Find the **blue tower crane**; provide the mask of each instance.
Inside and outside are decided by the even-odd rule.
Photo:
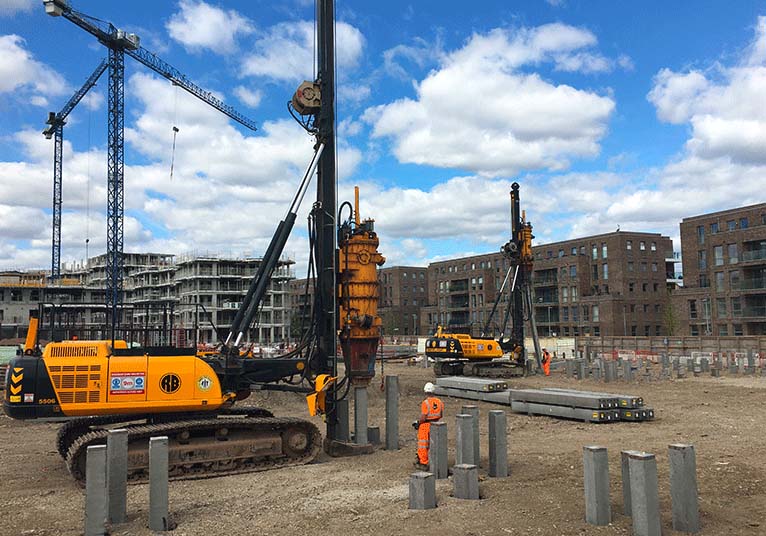
[[[51,280],[55,283],[60,277],[62,195],[63,130],[66,119],[71,112],[87,93],[96,83],[108,66],[108,62],[105,58],[99,64],[81,88],[77,90],[58,113],[49,112],[47,123],[49,126],[42,132],[48,140],[54,137],[53,182],[52,244],[51,267]]]
[[[195,84],[179,71],[155,55],[140,46],[140,38],[135,34],[118,29],[112,24],[74,10],[66,0],[43,0],[46,13],[52,16],[61,16],[93,35],[108,49],[109,78],[108,87],[107,237],[106,292],[107,317],[112,341],[116,338],[116,331],[119,320],[118,312],[122,301],[123,274],[124,166],[124,54],[128,55],[242,125],[254,131],[256,127],[255,123],[210,93]]]

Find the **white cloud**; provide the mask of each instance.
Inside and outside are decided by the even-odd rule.
[[[234,88],[234,93],[243,103],[252,108],[257,108],[262,100],[263,95],[261,90],[257,90],[253,91],[241,85]]]
[[[522,29],[514,34],[501,29],[472,37],[465,46],[444,56],[439,69],[433,71],[416,86],[417,99],[405,98],[366,110],[363,118],[373,126],[373,137],[389,137],[393,139],[393,151],[400,162],[463,169],[487,175],[514,174],[523,169],[549,168],[554,170],[566,168],[571,157],[593,157],[599,153],[599,144],[615,106],[613,98],[562,84],[556,85],[533,73],[520,72],[520,67],[545,61],[552,62],[560,69],[594,70],[594,64],[581,49],[595,45],[595,36],[586,31],[559,23],[531,29]]]
[[[32,10],[37,3],[33,0],[3,0],[0,4],[0,16],[12,16],[20,12],[28,12]]]
[[[225,10],[200,0],[180,0],[179,5],[180,11],[174,14],[167,23],[166,27],[171,37],[189,50],[196,51],[206,49],[219,54],[232,53],[236,48],[236,40],[239,35],[246,35],[252,33],[254,29],[250,21],[235,10]]]
[[[0,35],[0,93],[12,93],[17,97],[22,98],[26,96],[30,98],[41,97],[35,101],[40,103],[44,97],[61,95],[67,93],[68,87],[62,76],[50,67],[34,59],[32,55],[25,47],[25,40],[17,35],[12,34],[8,35]]]
[[[288,81],[296,84],[303,79],[313,79],[312,68],[315,63],[313,55],[314,45],[314,24],[310,21],[295,21],[276,24],[268,29],[255,43],[254,52],[244,58],[242,69],[243,75],[260,76],[282,81]],[[336,23],[336,59],[339,73],[356,67],[361,57],[365,41],[363,35],[356,27],[342,21]]]

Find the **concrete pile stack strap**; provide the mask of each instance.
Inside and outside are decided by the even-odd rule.
[[[616,397],[606,396],[600,396],[574,391],[550,391],[539,389],[513,389],[511,392],[511,400],[516,401],[578,408],[599,409],[610,409],[619,407],[619,402]]]
[[[619,403],[619,408],[635,408],[644,406],[644,401],[642,397],[636,395],[624,394],[619,394],[603,392],[586,391],[582,390],[559,388],[542,388],[546,391],[579,393],[596,396],[601,396],[617,398]]]
[[[508,386],[507,382],[503,380],[457,376],[449,376],[447,377],[441,377],[436,379],[435,384],[441,387],[458,389],[483,392],[493,392],[506,390]]]
[[[435,388],[435,395],[447,396],[455,398],[481,401],[505,405],[511,405],[510,392],[508,391],[488,392],[472,391],[445,387],[437,386]]]
[[[619,422],[620,418],[620,410],[616,409],[595,409],[581,408],[524,402],[514,400],[511,404],[511,408],[513,412],[531,414],[542,415],[566,418],[595,423],[600,423]]]

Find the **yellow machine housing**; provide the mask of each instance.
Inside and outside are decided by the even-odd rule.
[[[438,359],[457,359],[480,360],[484,361],[503,357],[503,351],[499,343],[491,337],[483,338],[475,338],[467,334],[453,334],[445,333],[440,325],[434,336],[426,340],[426,356]]]
[[[155,413],[169,413],[216,410],[236,395],[223,394],[218,376],[207,363],[193,355],[194,350],[190,348],[186,355],[175,349],[167,351],[167,355],[149,355],[145,349],[129,349],[124,341],[116,341],[113,349],[109,341],[67,341],[48,343],[40,359],[31,360],[17,372],[18,383],[14,386],[19,397],[7,397],[5,404],[6,411],[23,414],[23,418],[59,416],[122,415]]]

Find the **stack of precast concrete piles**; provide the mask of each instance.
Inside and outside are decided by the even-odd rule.
[[[457,398],[482,401],[509,406],[515,412],[573,419],[587,422],[602,423],[625,421],[645,421],[654,419],[654,409],[645,407],[642,398],[638,396],[554,388],[538,389],[508,389],[506,381],[469,377],[456,376],[437,378],[436,383],[436,394]]]

